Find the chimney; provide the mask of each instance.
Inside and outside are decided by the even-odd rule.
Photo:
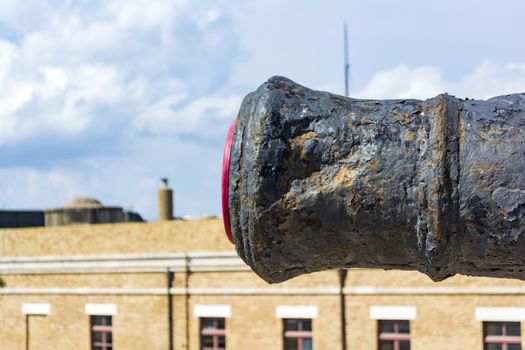
[[[168,186],[168,178],[160,178],[163,184],[158,192],[158,221],[168,221],[173,220],[173,192]]]

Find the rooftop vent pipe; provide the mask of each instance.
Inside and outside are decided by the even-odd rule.
[[[168,221],[173,220],[173,192],[168,186],[168,178],[161,178],[162,185],[158,192],[158,221]]]

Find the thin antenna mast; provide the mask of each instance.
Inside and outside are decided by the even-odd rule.
[[[345,85],[345,96],[349,98],[349,82],[350,66],[349,62],[348,43],[348,39],[347,24],[345,20],[344,25],[344,63]]]
[[[341,350],[347,350],[347,344],[346,337],[347,339],[346,326],[347,322],[346,313],[346,304],[344,292],[344,288],[347,277],[347,273],[346,269],[339,269],[340,284],[339,293],[340,300],[341,334]],[[349,77],[350,69],[348,49],[348,40],[347,25],[345,20],[344,25],[344,59],[345,91],[345,96],[349,98]]]

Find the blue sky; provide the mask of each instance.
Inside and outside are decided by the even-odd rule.
[[[461,1],[372,0],[368,1],[183,1],[30,1],[0,0],[0,209],[57,207],[76,195],[95,196],[107,205],[120,205],[139,212],[148,219],[156,218],[156,193],[161,177],[167,176],[175,190],[176,214],[182,216],[220,215],[220,169],[223,143],[228,125],[237,112],[243,96],[273,75],[284,75],[308,87],[343,93],[343,20],[348,22],[352,70],[351,92],[353,96],[372,98],[430,97],[445,91],[460,97],[485,98],[500,94],[525,91],[524,1],[501,0],[497,2]]]

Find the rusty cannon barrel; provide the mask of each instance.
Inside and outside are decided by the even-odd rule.
[[[456,274],[525,279],[525,94],[504,95],[483,101],[469,99],[463,100],[445,94],[425,100],[359,100],[308,89],[282,77],[273,77],[245,98],[228,136],[223,171],[223,204],[225,228],[239,255],[259,276],[271,283],[280,282],[301,274],[328,269],[352,267],[415,270],[425,273],[436,282]]]

